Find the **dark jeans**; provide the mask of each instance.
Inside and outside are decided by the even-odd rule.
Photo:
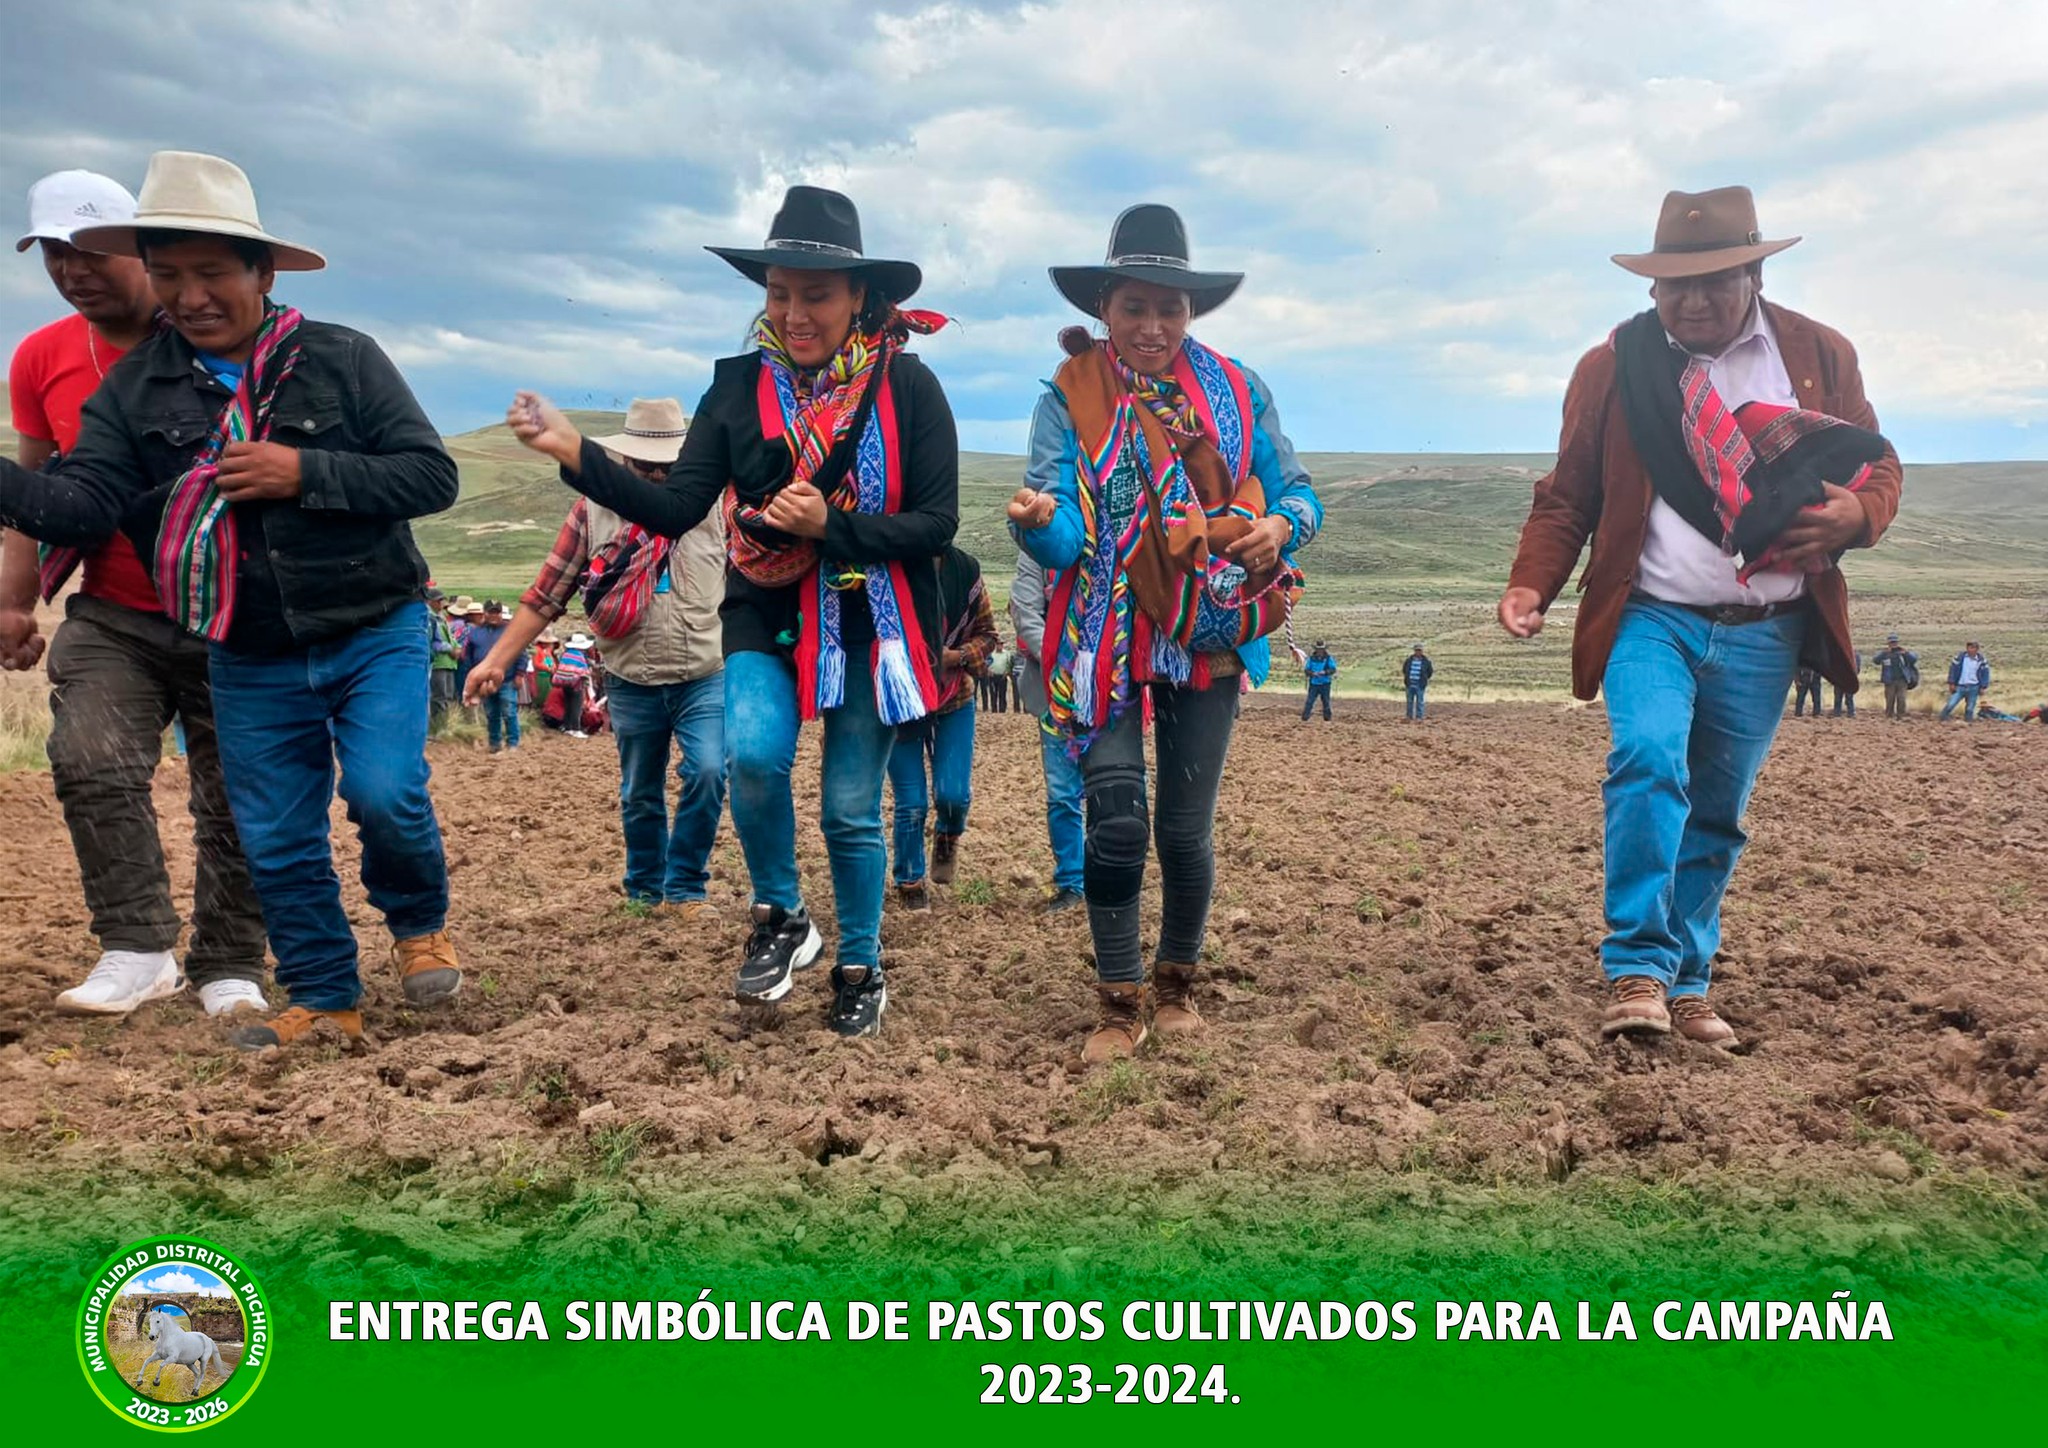
[[[614,674],[611,681],[611,723],[621,763],[621,818],[626,857],[625,890],[628,898],[650,903],[700,901],[707,895],[708,865],[725,799],[724,676],[722,669],[693,681],[656,686],[636,684]],[[673,748],[681,790],[671,825],[667,805],[667,775]]]
[[[73,595],[47,655],[54,725],[47,745],[54,785],[74,846],[93,929],[103,949],[151,953],[174,949],[182,925],[172,900],[150,784],[163,751],[163,733],[175,715],[185,722],[197,863],[192,936],[185,967],[195,985],[232,977],[262,981],[266,933],[225,792],[207,672],[207,647],[163,618],[85,595]]]
[[[893,835],[895,883],[906,884],[924,880],[926,871],[925,827],[936,806],[935,833],[957,837],[965,832],[971,804],[977,706],[970,703],[928,720],[929,728],[899,734],[889,756],[888,775],[894,797]]]
[[[1214,884],[1213,822],[1223,768],[1238,711],[1239,679],[1230,676],[1203,690],[1162,685],[1153,687],[1156,766],[1156,845],[1161,870],[1162,924],[1155,960],[1192,966],[1199,961]],[[1135,982],[1145,978],[1139,937],[1141,888],[1153,826],[1148,816],[1141,710],[1134,706],[1081,758],[1087,814],[1085,887],[1099,979],[1106,982]]]
[[[1810,683],[1800,680],[1795,680],[1795,718],[1804,715],[1806,702],[1810,695],[1812,706],[1812,713],[1817,718],[1821,712],[1821,682],[1817,679]]]
[[[436,668],[432,671],[430,681],[431,721],[436,728],[440,726],[449,710],[457,701],[457,670]]]
[[[518,676],[507,678],[496,692],[485,697],[484,704],[488,745],[494,751],[505,745],[515,748],[519,747],[521,725],[518,701]]]
[[[1326,721],[1331,719],[1331,683],[1327,682],[1307,684],[1307,695],[1301,716],[1304,721],[1309,719],[1316,705],[1320,700],[1323,717]]]
[[[295,1005],[328,1010],[352,1008],[361,995],[357,943],[343,906],[329,838],[329,814],[340,764],[339,789],[361,840],[361,881],[396,939],[440,932],[448,909],[448,879],[424,752],[428,722],[428,644],[421,603],[409,603],[383,621],[337,640],[279,656],[238,653],[216,644],[211,651],[211,678],[228,792],[277,960],[276,975]]]
[[[1837,687],[1832,690],[1833,698],[1832,713],[1837,716],[1846,715],[1853,718],[1856,712],[1854,695]]]
[[[1426,719],[1426,693],[1427,685],[1405,685],[1404,719],[1418,721]]]

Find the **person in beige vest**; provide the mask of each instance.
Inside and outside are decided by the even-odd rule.
[[[580,498],[570,512],[542,571],[522,597],[514,619],[490,654],[470,675],[465,698],[471,702],[502,687],[509,669],[579,593],[605,662],[611,725],[621,760],[621,815],[626,854],[625,890],[629,900],[692,920],[707,912],[708,863],[725,798],[723,670],[719,605],[725,594],[725,526],[717,509],[677,541],[654,537],[595,502]],[[651,482],[664,479],[679,453],[688,422],[675,398],[633,401],[621,432],[593,440]],[[682,791],[672,816],[667,806],[666,781],[673,745]]]

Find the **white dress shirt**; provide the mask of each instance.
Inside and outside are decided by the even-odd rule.
[[[1806,574],[1775,569],[1758,572],[1746,585],[1737,578],[1738,562],[1686,522],[1660,495],[1652,505],[1634,586],[1655,597],[1678,603],[1763,605],[1795,599],[1806,591]],[[1733,342],[1717,356],[1694,355],[1707,364],[1709,379],[1730,412],[1753,400],[1781,406],[1796,406],[1796,397],[1774,333],[1759,303],[1753,303],[1749,322]],[[1675,349],[1681,344],[1666,336]]]

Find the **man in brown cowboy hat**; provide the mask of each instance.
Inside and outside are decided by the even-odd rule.
[[[709,855],[714,844],[725,795],[722,635],[718,609],[725,587],[724,515],[715,509],[677,540],[653,536],[597,503],[580,498],[571,510],[546,561],[503,635],[469,675],[465,697],[472,702],[498,691],[531,645],[579,594],[602,649],[609,682],[610,720],[622,768],[620,799],[627,898],[689,921],[705,914]],[[677,399],[634,399],[619,432],[592,440],[650,483],[665,479],[680,452],[688,424]],[[671,820],[665,789],[672,747],[679,755],[680,796]],[[581,732],[580,718],[567,720],[568,730]]]
[[[1605,797],[1607,927],[1601,962],[1612,991],[1602,1034],[1681,1035],[1713,1047],[1733,1047],[1736,1033],[1705,1001],[1720,931],[1720,903],[1745,840],[1741,819],[1802,657],[1847,692],[1857,687],[1840,553],[1874,545],[1896,513],[1902,478],[1897,454],[1877,433],[1852,346],[1834,330],[1761,298],[1761,261],[1799,240],[1763,240],[1746,187],[1666,196],[1650,253],[1613,257],[1625,270],[1650,279],[1654,304],[1581,358],[1567,391],[1557,468],[1539,482],[1498,616],[1512,637],[1534,636],[1590,537],[1592,550],[1572,644],[1573,692],[1588,701],[1604,690],[1612,740]]]
[[[323,257],[263,230],[248,177],[228,160],[183,151],[154,155],[132,220],[79,230],[78,246],[141,258],[170,326],[139,344],[86,402],[76,447],[40,474],[0,461],[0,522],[55,546],[94,547],[120,529],[134,539],[172,622],[209,644],[209,677],[227,791],[290,1007],[271,1019],[234,1028],[231,1039],[247,1050],[292,1043],[326,1021],[350,1038],[361,1037],[359,945],[343,905],[328,834],[336,774],[363,843],[363,884],[392,931],[404,997],[414,1007],[452,999],[462,979],[445,927],[449,883],[423,755],[429,715],[427,573],[406,520],[447,508],[457,498],[457,469],[395,367],[370,338],[271,301],[277,272],[319,270]]]

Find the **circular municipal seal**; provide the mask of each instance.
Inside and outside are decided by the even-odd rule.
[[[138,1241],[111,1255],[92,1276],[80,1305],[76,1333],[80,1364],[90,1388],[108,1408],[132,1424],[165,1432],[190,1432],[222,1420],[249,1399],[265,1375],[270,1349],[270,1309],[257,1278],[239,1258],[202,1239],[177,1234]]]

